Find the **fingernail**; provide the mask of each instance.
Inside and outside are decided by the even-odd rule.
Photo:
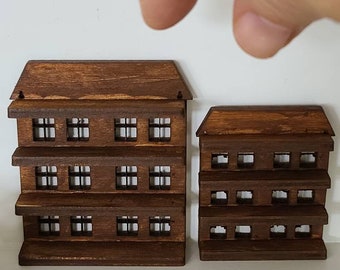
[[[247,52],[256,57],[262,58],[266,58],[272,56],[289,42],[290,38],[292,34],[292,30],[286,27],[272,22],[267,19],[260,16],[252,12],[248,12],[240,16],[235,22],[234,29],[234,33],[236,40],[241,47]]]

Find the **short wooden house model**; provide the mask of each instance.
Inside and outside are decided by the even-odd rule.
[[[328,171],[329,152],[333,150],[333,131],[322,108],[318,106],[272,106],[228,107],[212,107],[197,132],[200,148],[200,161],[199,184],[200,189],[199,214],[199,240],[200,256],[202,260],[254,260],[283,259],[326,259],[326,249],[322,239],[323,225],[327,224],[327,213],[324,207],[327,189],[331,186]]]
[[[17,119],[19,147],[13,153],[13,165],[20,166],[21,184],[21,194],[16,204],[16,214],[23,216],[24,240],[19,256],[19,264],[24,265],[183,265],[185,261],[186,125],[186,101],[192,97],[173,61],[29,61],[26,66],[11,96],[12,102],[8,109],[9,117]]]

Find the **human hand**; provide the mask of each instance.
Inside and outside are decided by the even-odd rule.
[[[340,0],[239,0],[235,0],[233,14],[233,30],[236,41],[243,50],[252,55],[259,58],[267,58],[276,54],[280,49],[284,47],[311,23],[319,19],[326,17],[340,21]],[[171,27],[185,17],[193,7],[197,0],[140,0],[140,3],[143,17],[146,24],[155,29],[165,29]]]

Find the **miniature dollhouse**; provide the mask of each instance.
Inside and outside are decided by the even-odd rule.
[[[199,247],[201,260],[240,260],[303,259],[326,259],[326,248],[322,239],[323,225],[327,224],[327,213],[324,207],[327,190],[330,186],[330,178],[327,171],[328,167],[329,152],[333,150],[333,131],[322,108],[318,106],[255,106],[243,107],[224,106],[211,108],[198,130],[200,153],[199,192]]]
[[[185,264],[186,140],[186,103],[192,96],[173,61],[28,61],[11,97],[12,101],[8,109],[9,117],[17,119],[19,147],[15,150],[12,160],[13,165],[20,166],[21,192],[16,204],[16,214],[23,216],[24,240],[19,256],[19,264],[24,265],[181,265]]]

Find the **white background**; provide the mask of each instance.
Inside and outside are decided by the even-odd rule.
[[[197,182],[198,162],[198,140],[195,136],[195,132],[210,106],[219,105],[237,105],[315,104],[322,105],[335,131],[339,136],[335,138],[335,151],[331,154],[329,173],[332,179],[332,187],[329,191],[326,205],[329,215],[329,225],[325,226],[324,239],[328,242],[340,242],[340,155],[338,147],[340,135],[340,25],[328,20],[322,20],[310,26],[286,48],[273,58],[266,60],[258,60],[244,53],[235,43],[232,33],[232,0],[201,0],[187,17],[179,24],[165,31],[152,30],[143,23],[137,0],[72,0],[0,0],[0,104],[1,108],[0,119],[0,246],[4,252],[0,252],[0,261],[7,261],[7,269],[16,268],[16,258],[22,239],[22,227],[21,218],[14,215],[15,202],[20,191],[19,180],[19,169],[11,166],[11,156],[17,145],[15,119],[7,119],[7,107],[10,103],[9,97],[26,62],[32,59],[173,59],[177,61],[189,84],[195,98],[189,102],[188,161],[189,166],[188,187],[188,236],[197,241],[197,214],[198,186]],[[197,254],[193,254],[193,258],[187,260],[197,260]],[[316,268],[326,266],[320,263]]]

